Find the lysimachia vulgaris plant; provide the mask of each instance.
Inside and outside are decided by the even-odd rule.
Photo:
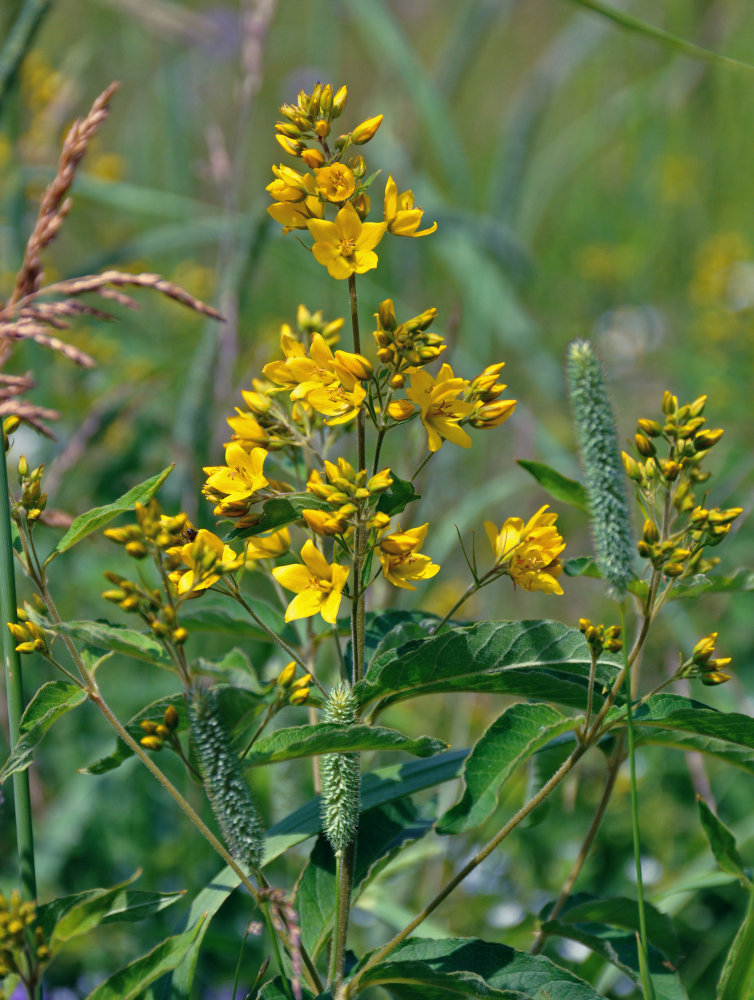
[[[227,896],[242,884],[266,926],[273,962],[245,987],[247,996],[356,998],[378,984],[392,996],[591,1000],[601,995],[594,986],[541,952],[556,938],[575,938],[632,980],[646,998],[686,998],[670,919],[644,899],[635,751],[638,743],[701,750],[729,761],[754,748],[754,721],[666,690],[679,681],[715,686],[729,679],[729,658],[716,655],[717,632],[691,638],[672,673],[648,688],[641,676],[642,655],[656,619],[668,602],[715,588],[713,548],[725,539],[742,510],[712,507],[706,489],[708,458],[723,431],[706,425],[706,396],[684,405],[666,391],[658,416],[638,420],[634,455],[621,452],[603,372],[590,342],[575,342],[568,351],[567,376],[585,486],[533,462],[526,465],[555,498],[589,512],[596,556],[563,562],[565,543],[549,503],[527,511],[491,510],[477,541],[460,536],[470,579],[444,615],[393,607],[404,591],[422,591],[443,570],[433,559],[433,527],[422,515],[418,488],[432,472],[431,458],[444,447],[469,448],[505,423],[516,407],[500,380],[505,362],[493,360],[480,373],[456,374],[433,307],[417,301],[407,316],[390,299],[360,304],[357,277],[376,268],[393,237],[423,239],[435,232],[410,191],[365,158],[381,114],[339,133],[347,89],[319,85],[282,109],[276,137],[288,160],[273,167],[269,213],[343,290],[345,320],[297,304],[280,334],[280,349],[242,391],[218,464],[206,467],[203,494],[216,521],[213,530],[193,525],[185,512],[165,512],[154,497],[169,469],[109,505],[79,516],[46,559],[38,552],[36,528],[45,505],[43,471],[17,456],[10,505],[17,561],[39,592],[7,625],[16,653],[41,655],[61,675],[38,690],[27,708],[3,778],[28,767],[34,746],[58,715],[88,700],[95,704],[120,736],[116,753],[88,769],[97,774],[136,754],[227,866],[190,910],[184,930],[96,989],[91,997],[139,995],[158,977],[172,973],[171,997],[186,997],[209,921]],[[516,951],[492,932],[488,938],[422,936],[423,923],[562,783],[592,747],[604,750],[604,782],[597,807],[567,879],[544,908],[531,952]],[[400,850],[428,833],[467,836],[497,815],[500,796],[514,774],[542,752],[551,764],[486,842],[473,848],[447,880],[429,888],[410,919],[370,950],[353,953],[361,938],[351,919],[353,904]],[[40,969],[75,931],[109,917],[117,886],[92,900],[85,894],[36,911],[32,899],[0,911],[0,975],[36,990]],[[129,627],[59,619],[44,568],[86,535],[129,509],[136,518],[103,532],[134,565],[109,572],[103,598],[131,617]],[[463,607],[481,588],[510,586],[556,598],[581,575],[602,578],[616,603],[611,621],[467,621]],[[604,899],[573,892],[624,764],[630,776],[636,896]],[[454,698],[465,691],[499,697],[503,710],[471,747],[449,747],[444,732],[415,736],[381,724],[392,705],[433,693]],[[176,689],[122,724],[99,690],[95,672],[113,652],[137,657],[174,672]],[[256,768],[314,757],[316,798],[271,827],[254,793]],[[244,625],[263,657],[254,664],[238,649],[217,662],[202,658],[203,625],[209,618]],[[742,1000],[751,988],[751,908],[719,980],[719,1000]],[[292,888],[271,886],[266,869],[282,852],[312,836],[315,846]],[[158,765],[167,753],[178,759],[188,784],[202,785],[215,819],[206,819]],[[454,777],[461,783],[457,801],[428,818],[411,797]],[[703,802],[700,817],[717,859],[737,858],[730,833]],[[375,772],[368,761],[375,751],[412,754],[421,760]],[[297,725],[280,726],[282,710],[301,712]],[[18,420],[6,422],[6,452]]]

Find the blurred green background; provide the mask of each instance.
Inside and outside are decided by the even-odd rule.
[[[55,443],[19,432],[16,452],[47,465],[51,505],[71,514],[105,502],[175,461],[161,501],[210,527],[210,510],[201,498],[202,466],[221,461],[226,417],[278,346],[280,323],[293,321],[299,301],[332,317],[347,313],[346,291],[266,215],[271,164],[285,159],[272,135],[279,105],[319,80],[348,85],[347,127],[377,113],[386,115],[376,139],[366,149],[368,164],[412,191],[439,231],[427,239],[386,241],[378,268],[358,280],[364,332],[380,300],[392,296],[401,319],[436,305],[455,371],[467,377],[501,359],[517,412],[502,429],[477,434],[470,454],[446,445],[421,481],[429,552],[445,569],[416,599],[442,610],[467,582],[455,535],[514,514],[527,517],[548,500],[515,463],[516,457],[548,462],[569,476],[579,475],[561,371],[565,347],[575,336],[592,338],[608,369],[621,437],[631,438],[638,416],[655,417],[666,387],[685,401],[707,393],[709,424],[727,429],[713,456],[710,504],[750,508],[753,491],[750,405],[754,364],[754,202],[752,198],[754,73],[722,68],[620,27],[568,0],[249,0],[240,4],[149,0],[61,0],[51,4],[4,102],[0,124],[0,298],[8,294],[65,128],[114,77],[122,86],[75,182],[73,211],[47,257],[47,277],[79,275],[109,267],[158,272],[220,308],[228,323],[207,323],[168,301],[140,292],[138,313],[117,308],[118,323],[78,322],[70,338],[99,361],[95,371],[80,371],[32,346],[15,351],[12,370],[35,372],[35,401],[62,411]],[[33,771],[43,897],[113,882],[143,866],[143,887],[198,889],[218,867],[170,805],[133,764],[102,779],[75,774],[113,742],[93,713],[83,710],[53,731]],[[528,947],[536,911],[558,890],[598,796],[599,766],[584,771],[536,824],[436,916],[436,927]],[[648,752],[642,756],[645,850],[657,899],[691,866],[712,870],[693,800],[694,792],[709,787],[723,819],[738,830],[751,862],[750,776]],[[736,678],[704,699],[722,708],[751,711],[751,594],[742,592],[669,608],[648,658],[649,676],[659,674],[714,626],[721,655],[732,655]],[[754,63],[754,7],[746,0],[637,0],[620,7],[715,52]],[[693,1000],[708,1000],[744,903],[735,885],[675,897],[685,954],[684,979]],[[566,580],[563,599],[490,587],[469,613],[494,617],[554,617],[567,622],[611,614],[595,581]],[[93,618],[111,613],[99,596],[104,568],[123,570],[120,552],[95,537],[55,565],[61,610],[74,618]],[[52,966],[49,979],[78,991],[170,930],[179,916],[169,909],[160,924],[98,934],[96,956],[75,953]],[[621,784],[580,886],[630,894],[628,802]],[[196,996],[225,997],[248,909],[234,899],[211,929]],[[170,681],[124,659],[111,666],[106,682],[123,719],[170,689]],[[375,943],[417,903],[404,869],[373,895],[361,934]],[[433,700],[438,733],[463,746],[488,723],[499,703],[469,697],[453,715]],[[286,764],[259,793],[276,819],[311,795],[310,775]],[[435,838],[415,852],[425,886],[471,847]],[[752,564],[754,532],[744,518],[720,553],[725,573]],[[589,552],[588,527],[578,513],[563,508],[560,521],[570,557]],[[0,803],[2,885],[13,880],[11,802]],[[0,15],[1,39],[24,4],[5,0]],[[414,709],[402,709],[390,721],[419,732]],[[45,667],[29,665],[29,689],[49,677]],[[596,959],[561,955],[590,976]],[[264,948],[257,942],[245,959],[251,978]],[[387,452],[397,473],[407,475],[400,452]],[[523,795],[524,775],[502,810]],[[609,996],[634,996],[620,980]]]

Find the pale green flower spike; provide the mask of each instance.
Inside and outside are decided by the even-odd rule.
[[[211,690],[197,690],[188,705],[192,736],[199,755],[200,767],[206,792],[229,852],[238,863],[250,868],[258,868],[262,861],[264,834],[264,827],[244,776],[237,755],[232,749],[230,737],[221,716],[215,692]]]
[[[589,341],[575,341],[569,345],[567,356],[567,379],[578,444],[585,476],[597,562],[602,575],[621,598],[634,574],[632,568],[633,539],[625,490],[625,475],[619,449],[615,420],[607,393],[602,367]]]
[[[359,755],[355,753],[334,753],[322,755],[320,765],[323,831],[327,837],[336,855],[342,852],[353,839],[358,824],[360,781]],[[322,719],[325,723],[355,724],[357,704],[350,686],[341,681],[330,693],[324,708]]]

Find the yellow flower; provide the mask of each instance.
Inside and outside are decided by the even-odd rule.
[[[440,566],[432,563],[429,557],[418,552],[427,534],[428,522],[420,527],[397,532],[382,538],[379,544],[379,556],[385,578],[395,586],[405,589],[417,590],[409,581],[433,578],[439,572]]]
[[[540,590],[546,593],[562,595],[563,591],[557,580],[563,569],[558,557],[566,546],[555,525],[558,515],[552,512],[546,513],[549,505],[545,505],[525,524],[521,518],[508,518],[499,531],[492,522],[485,522],[485,529],[495,556],[495,565],[506,571],[515,584],[529,591]]]
[[[249,454],[238,442],[231,442],[225,449],[226,466],[218,467],[205,467],[204,471],[208,474],[206,488],[226,495],[226,502],[237,503],[248,499],[258,490],[269,484],[263,472],[263,465],[268,453],[264,448],[254,447]]]
[[[320,200],[314,177],[310,174],[300,174],[294,170],[282,165],[277,168],[273,166],[273,171],[277,178],[265,188],[276,201],[266,210],[283,228],[284,233],[294,229],[304,229],[310,219],[322,219],[324,215],[324,205]]]
[[[424,370],[415,371],[411,375],[411,386],[406,392],[407,397],[420,408],[422,421],[427,431],[430,452],[435,452],[441,447],[443,438],[463,447],[470,447],[472,438],[458,425],[458,421],[470,415],[474,409],[474,404],[461,401],[456,398],[468,385],[467,381],[454,375],[450,365],[444,363],[436,379]]]
[[[353,205],[348,201],[337,214],[334,222],[311,218],[306,224],[315,241],[312,250],[315,259],[328,269],[328,274],[337,279],[344,279],[355,273],[363,273],[377,266],[378,259],[374,249],[380,241],[387,227],[387,223],[362,223]]]
[[[311,175],[303,174],[288,166],[282,164],[277,167],[273,165],[272,169],[276,179],[266,186],[265,190],[277,201],[286,202],[299,202],[311,195],[315,194],[315,189]]]
[[[247,567],[251,568],[258,561],[277,558],[287,552],[290,546],[290,533],[288,528],[284,527],[267,535],[254,536],[248,540],[245,555]]]
[[[430,227],[417,232],[423,213],[422,208],[414,208],[414,194],[409,190],[399,194],[394,179],[390,175],[386,185],[384,201],[384,218],[391,233],[401,236],[419,237],[433,233],[437,228],[436,222]]]
[[[195,539],[177,549],[183,564],[189,567],[185,572],[175,571],[169,574],[169,578],[176,585],[179,595],[206,590],[224,574],[239,568],[243,562],[243,558],[239,556],[216,535],[205,529],[200,529],[197,533]]]
[[[228,424],[234,432],[234,440],[239,442],[246,448],[265,446],[269,440],[268,434],[252,414],[235,407],[237,416],[226,418]]]
[[[301,550],[301,555],[304,565],[296,564],[273,568],[273,575],[280,585],[297,595],[288,606],[285,615],[285,622],[308,617],[320,613],[325,621],[331,624],[335,624],[342,596],[342,591],[348,577],[349,569],[335,563],[329,564],[311,540],[307,540]]]
[[[346,201],[355,192],[355,178],[353,172],[346,166],[340,163],[336,163],[329,166],[323,167],[315,171],[317,188],[320,194],[330,202],[341,203]]]

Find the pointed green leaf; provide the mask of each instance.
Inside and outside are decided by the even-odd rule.
[[[173,904],[184,897],[185,890],[174,892],[154,892],[134,890],[119,886],[119,891],[115,896],[111,897],[99,922],[103,924],[115,922],[135,922],[146,918]],[[68,896],[57,898],[37,909],[37,919],[45,934],[45,938],[49,939],[57,922],[70,911],[81,904],[100,898],[108,890],[95,889]]]
[[[632,938],[640,928],[639,908],[636,900],[625,897],[597,897],[584,893],[574,893],[568,898],[557,919],[564,924],[603,924],[629,931]],[[674,962],[678,960],[679,952],[676,932],[671,918],[649,902],[645,902],[645,916],[648,941],[665,957]],[[552,907],[551,902],[540,912],[543,919]]]
[[[738,931],[725,961],[718,986],[716,1000],[750,1000],[754,995],[754,885],[751,886],[745,917]]]
[[[329,504],[309,492],[302,493],[291,493],[269,499],[263,505],[263,511],[258,522],[251,526],[231,531],[228,537],[232,539],[251,537],[267,531],[276,530],[301,519],[303,509],[330,510]]]
[[[440,620],[438,616],[419,610],[390,609],[384,612],[366,613],[364,662],[368,662],[391,649],[396,648],[413,639],[421,639],[430,635],[432,629],[437,627]],[[345,649],[345,660],[348,668],[352,669],[352,649],[350,641]]]
[[[516,951],[506,946],[474,939],[450,939],[434,940],[410,938],[395,949],[386,960],[359,976],[357,967],[355,974],[362,988],[368,985],[389,985],[390,994],[403,1000],[420,1000],[462,997],[496,998],[502,1000],[596,1000],[601,996],[583,980],[545,958]]]
[[[203,597],[181,608],[180,622],[192,633],[231,635],[240,638],[250,638],[266,642],[270,641],[268,634],[237,604],[229,602],[223,604],[206,602]],[[252,602],[253,609],[260,619],[278,635],[289,641],[296,641],[296,633],[290,625],[282,625],[279,607],[274,609],[264,601],[255,597]]]
[[[754,751],[754,718],[740,713],[718,711],[704,704],[678,695],[662,693],[650,698],[635,709],[633,719],[636,726],[641,728],[641,735],[645,742],[657,742],[665,744],[680,736],[682,745],[686,734],[743,748]],[[607,718],[612,721],[623,715],[622,710],[613,709]]]
[[[464,789],[461,799],[440,818],[437,825],[438,834],[454,834],[475,827],[492,815],[497,806],[500,790],[517,767],[558,735],[573,731],[577,722],[547,705],[538,704],[518,704],[510,707],[488,728],[471,751],[464,768]]]
[[[181,695],[172,695],[157,700],[142,709],[126,723],[125,728],[134,739],[138,742],[145,734],[140,725],[141,720],[161,721],[165,709],[169,706],[175,707],[179,715],[178,730],[183,729],[188,725],[185,698]],[[79,768],[79,773],[95,775],[100,775],[116,768],[124,761],[133,756],[133,750],[118,737],[114,752],[84,768]]]
[[[255,1000],[290,1000],[291,996],[291,990],[290,985],[286,988],[280,976],[276,976],[274,979],[266,983],[261,987]],[[306,988],[302,986],[301,995],[302,1000],[314,1000],[313,994]],[[329,992],[318,995],[317,1000],[332,1000],[332,994]],[[178,1000],[171,996],[170,1000]]]
[[[362,813],[357,833],[356,860],[353,877],[354,901],[385,865],[407,845],[414,842],[431,829],[431,821],[420,819],[416,809],[410,801],[404,799]],[[335,860],[332,848],[325,837],[320,836],[316,842],[299,883],[296,902],[301,922],[303,944],[315,959],[330,936],[335,909],[336,891]]]
[[[530,473],[543,488],[555,499],[587,511],[588,507],[585,488],[580,482],[566,477],[546,464],[525,460],[518,459],[517,463],[526,471]]]
[[[330,723],[319,723],[278,730],[255,743],[252,750],[244,759],[245,766],[256,766],[301,757],[334,752],[349,752],[373,750],[401,750],[420,757],[427,757],[447,748],[446,744],[430,737],[411,738],[393,729],[363,725],[346,726]]]
[[[70,527],[51,552],[45,561],[45,565],[58,555],[74,546],[86,536],[103,527],[120,514],[134,509],[137,503],[146,504],[153,498],[174,468],[172,463],[168,468],[133,488],[112,503],[91,510],[75,518]]]
[[[133,876],[121,883],[108,889],[96,889],[71,898],[71,905],[63,909],[57,918],[52,931],[51,946],[53,950],[74,938],[88,933],[100,924],[104,918],[112,909],[116,899],[122,899],[123,890],[134,882],[141,875],[139,870]],[[55,914],[55,907],[50,911]]]
[[[393,481],[391,487],[381,495],[377,506],[377,510],[390,516],[402,513],[410,502],[421,499],[420,495],[415,492],[412,481],[403,480],[391,472]]]
[[[451,693],[457,691],[492,692],[551,701],[582,709],[586,706],[590,659],[584,638],[578,630],[554,621],[485,622],[448,629],[437,635],[409,642],[372,659],[365,680],[357,685],[356,692],[362,707],[378,701],[381,708],[398,701],[436,692]],[[615,656],[602,656],[598,665],[594,701],[598,706],[602,704],[602,689],[616,677]]]
[[[710,845],[713,854],[718,864],[723,871],[736,877],[745,885],[749,885],[749,879],[744,870],[743,861],[737,847],[735,838],[731,832],[714,813],[702,798],[698,795],[697,800],[701,823]]]
[[[0,771],[0,785],[13,774],[27,768],[31,762],[33,749],[41,740],[52,724],[61,716],[87,699],[87,691],[76,685],[62,681],[51,681],[40,687],[25,709],[19,725],[19,737],[8,758]]]
[[[137,1000],[142,997],[147,987],[165,974],[175,969],[192,946],[201,931],[204,922],[202,919],[191,930],[167,939],[159,944],[151,951],[116,973],[93,990],[85,1000]]]
[[[30,614],[30,618],[42,626],[46,631],[56,635],[65,635],[84,643],[99,650],[110,650],[174,671],[174,666],[170,658],[158,641],[152,635],[102,621],[80,621],[53,623],[39,616]]]

